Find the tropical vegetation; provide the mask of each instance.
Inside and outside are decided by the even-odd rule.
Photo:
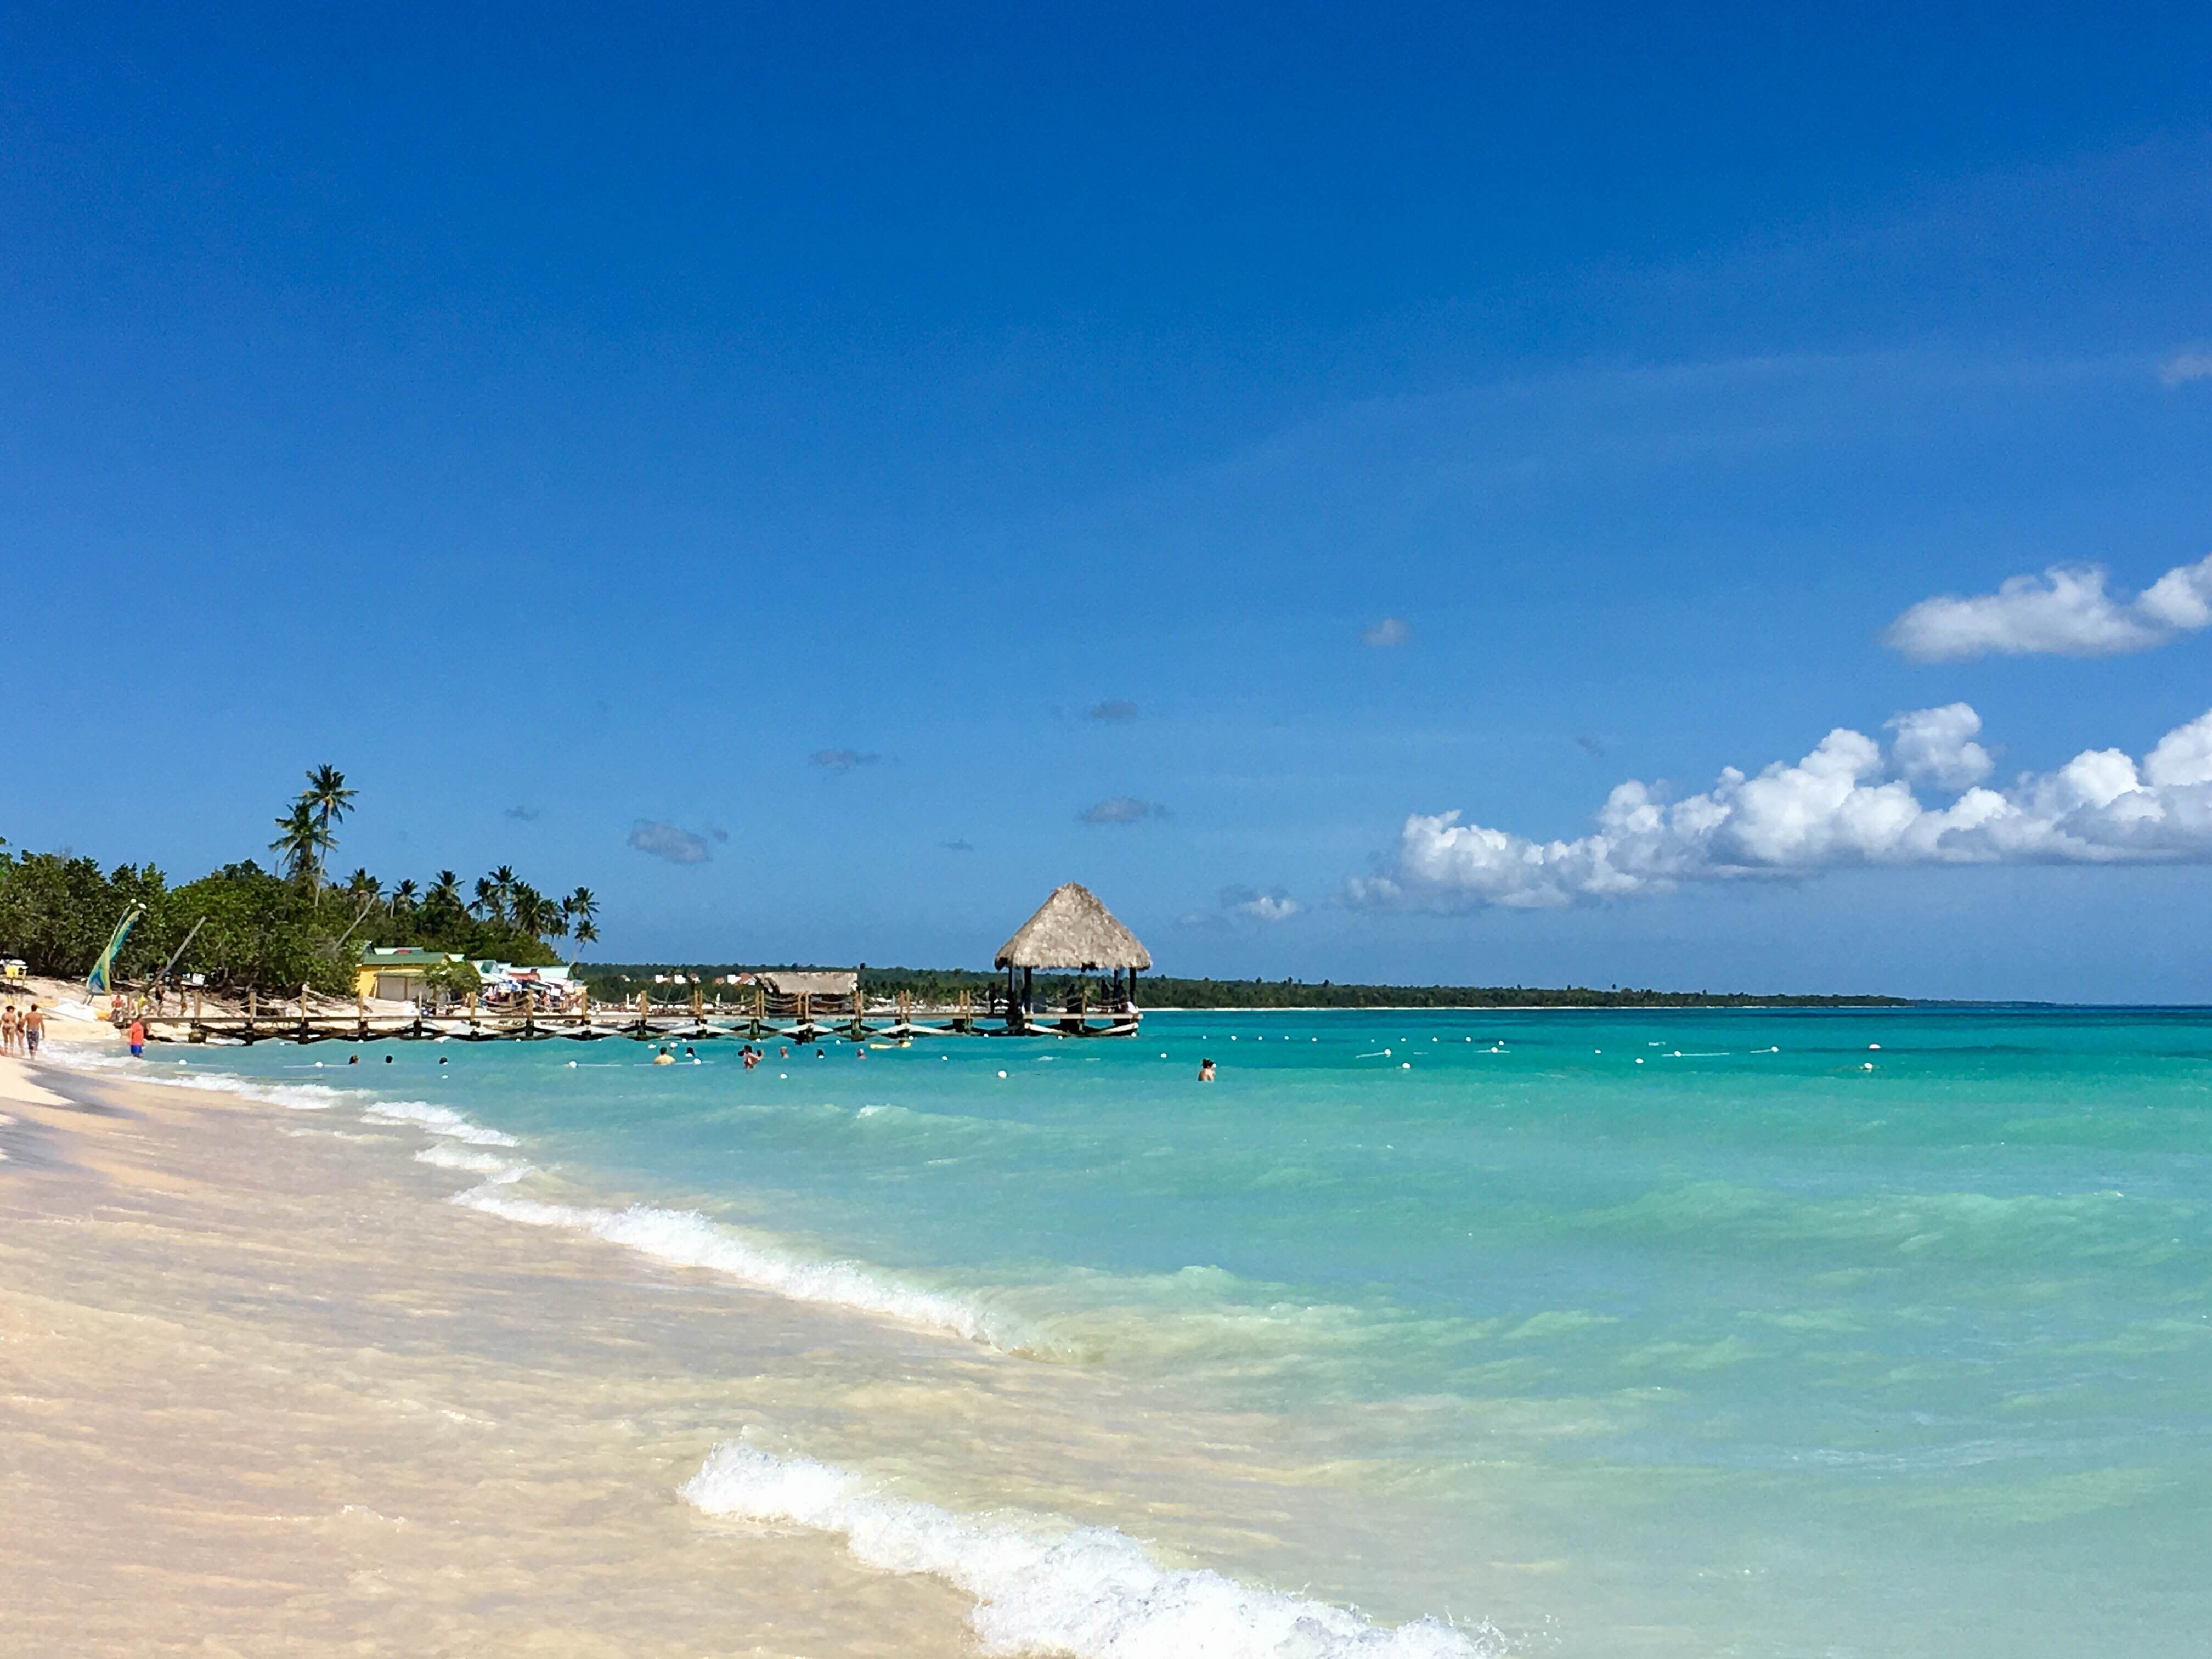
[[[306,787],[277,817],[274,871],[242,860],[179,885],[152,863],[103,867],[88,856],[15,851],[0,842],[0,957],[21,957],[33,973],[73,978],[87,973],[122,917],[139,913],[116,964],[120,979],[146,979],[167,968],[176,975],[200,974],[214,989],[296,992],[302,984],[336,994],[350,994],[361,945],[415,945],[526,965],[556,964],[562,940],[585,946],[597,940],[598,900],[588,887],[550,898],[503,864],[465,890],[456,872],[441,869],[427,884],[410,878],[388,884],[363,867],[334,882],[327,865],[358,794],[338,769],[326,764],[309,772]]]
[[[1266,1008],[1497,1008],[1510,1006],[1664,1007],[1903,1006],[1905,999],[1872,995],[1801,995],[1672,991],[1629,988],[1537,988],[1520,986],[1401,986],[1258,980],[1192,979],[1149,974],[1139,978],[1137,994],[1141,1006],[1157,1008],[1260,1009]],[[625,1000],[641,992],[667,999],[679,974],[685,983],[732,998],[728,976],[763,970],[739,964],[608,963],[591,966],[585,976],[595,998]],[[864,968],[860,970],[866,994],[887,999],[902,992],[926,1004],[948,1004],[964,989],[979,997],[1006,984],[1002,972],[954,969]],[[1036,976],[1031,992],[1036,1006],[1060,1007],[1078,979],[1055,975]]]

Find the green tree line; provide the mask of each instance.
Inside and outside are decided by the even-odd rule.
[[[442,869],[426,884],[408,878],[388,885],[363,867],[338,883],[328,879],[326,862],[356,795],[335,767],[310,772],[307,787],[277,819],[276,871],[243,860],[176,886],[152,863],[105,868],[88,856],[14,851],[0,842],[0,956],[21,957],[34,973],[72,979],[86,974],[119,920],[134,908],[143,908],[116,964],[118,978],[143,979],[159,971],[182,945],[173,972],[202,975],[217,989],[292,992],[303,984],[335,994],[350,994],[361,944],[420,946],[530,965],[551,965],[561,960],[553,942],[596,940],[597,900],[587,887],[552,900],[502,865],[465,890],[455,872]]]
[[[1669,991],[1646,988],[1540,988],[1516,986],[1401,986],[1282,981],[1195,979],[1146,974],[1138,981],[1137,995],[1141,1006],[1219,1009],[1412,1007],[1416,1008],[1491,1008],[1517,1006],[1628,1007],[1869,1006],[1905,1006],[1909,1000],[1875,995],[1803,995]],[[690,981],[702,981],[710,1000],[719,988],[726,999],[738,994],[714,982],[729,975],[796,965],[608,963],[592,966],[586,975],[593,996],[605,1000],[633,998],[641,989],[665,1000],[679,994],[654,978],[682,974]],[[988,970],[862,967],[862,988],[871,998],[889,998],[903,992],[926,1003],[950,1003],[963,988],[980,996],[1005,984],[1004,974]],[[1038,1006],[1059,1008],[1079,981],[1078,976],[1037,975],[1032,998]],[[1090,981],[1095,1000],[1100,982]]]

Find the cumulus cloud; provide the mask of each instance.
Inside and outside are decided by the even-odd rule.
[[[1225,887],[1219,891],[1217,908],[1188,912],[1179,918],[1180,926],[1218,929],[1239,923],[1271,924],[1283,922],[1301,913],[1304,908],[1280,886],[1264,891],[1242,884]]]
[[[879,752],[860,751],[848,747],[814,750],[809,757],[810,763],[816,767],[841,773],[878,763],[883,759]]]
[[[1885,728],[1895,734],[1888,749],[1858,732],[1838,727],[1797,763],[1776,763],[1753,776],[1730,767],[1711,790],[1669,802],[1655,786],[1632,780],[1615,787],[1597,815],[1595,832],[1571,841],[1540,842],[1461,821],[1461,812],[1408,816],[1395,850],[1373,876],[1348,882],[1345,897],[1355,905],[1455,910],[1488,906],[1541,908],[1644,896],[1689,882],[1802,877],[1843,866],[2020,863],[2212,862],[2212,711],[2166,734],[2140,763],[2118,749],[2086,750],[2051,773],[2022,775],[2004,791],[1982,786],[1992,758],[1978,742],[1979,717],[1965,703],[1900,714]],[[1947,805],[1921,800],[1916,783],[1958,793]]]
[[[1139,713],[1138,708],[1133,702],[1119,699],[1110,699],[1093,704],[1086,712],[1086,718],[1094,720],[1111,722],[1125,722],[1135,720]]]
[[[1078,822],[1093,825],[1129,825],[1152,818],[1164,818],[1171,815],[1164,806],[1126,796],[1110,798],[1096,803],[1078,814]]]
[[[1387,617],[1362,629],[1361,637],[1364,643],[1371,647],[1391,647],[1403,645],[1410,640],[1412,630],[1404,620],[1394,617]]]
[[[677,864],[695,864],[708,861],[712,854],[705,839],[672,823],[639,819],[627,838],[627,844],[635,850]]]
[[[1261,922],[1280,922],[1299,914],[1302,907],[1280,887],[1263,892],[1247,886],[1232,886],[1223,889],[1219,896],[1220,907],[1234,917]]]
[[[2160,365],[2159,377],[2162,384],[2172,387],[2212,377],[2212,349],[2198,347],[2183,349],[2172,355]]]
[[[1972,741],[1982,729],[1979,715],[1963,702],[1899,715],[1886,724],[1886,728],[1897,733],[1892,742],[1892,757],[1896,770],[1907,780],[1929,782],[1938,788],[1957,792],[1983,781],[1994,769],[1994,759],[1980,744]]]
[[[1991,594],[1936,597],[1917,603],[1898,617],[1885,635],[1886,642],[1915,661],[1951,660],[1993,653],[2103,656],[2148,650],[2212,623],[2212,556],[2193,564],[2175,568],[2134,598],[2109,592],[2107,571],[2098,566],[2053,566],[2040,575],[2014,575]]]

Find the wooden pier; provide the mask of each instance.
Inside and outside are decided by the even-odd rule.
[[[268,1004],[250,994],[243,1010],[206,1010],[199,1000],[174,1012],[141,1012],[148,1041],[167,1043],[252,1044],[261,1042],[368,1043],[386,1041],[574,1041],[696,1042],[731,1038],[757,1042],[908,1042],[914,1039],[969,1036],[1052,1037],[1131,1036],[1139,1033],[1141,1015],[1126,1003],[1093,1010],[1086,996],[1059,1012],[988,1005],[979,1012],[969,993],[950,1006],[916,1006],[904,994],[884,1003],[848,998],[783,997],[757,992],[750,1007],[708,1001],[696,991],[687,1004],[655,1003],[641,993],[635,1003],[592,1004],[588,996],[574,1009],[530,1007],[493,1009],[465,1005],[438,1012],[398,1012],[373,1011],[362,1000],[350,1011],[316,1006],[310,997]]]

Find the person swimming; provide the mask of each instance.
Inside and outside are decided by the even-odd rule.
[[[1203,1058],[1198,1073],[1198,1080],[1209,1083],[1215,1080],[1216,1067],[1214,1060],[1210,1058]]]
[[[675,1056],[667,1046],[663,1045],[655,1054],[651,1063],[655,1066],[663,1066],[675,1064]]]

